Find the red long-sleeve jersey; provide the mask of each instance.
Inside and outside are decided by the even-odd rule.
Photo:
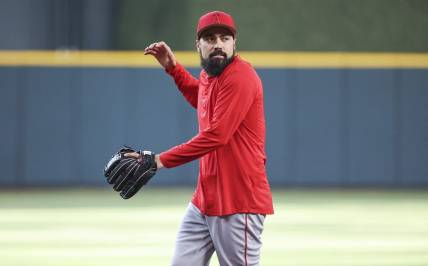
[[[204,214],[218,216],[240,213],[273,214],[272,198],[265,170],[265,123],[263,101],[263,89],[261,81],[252,66],[243,60],[237,55],[218,77],[209,77],[205,71],[201,71],[199,80],[195,78],[178,63],[173,69],[167,71],[174,79],[175,83],[189,103],[197,109],[199,128],[199,133],[187,142],[174,147],[167,151],[160,154],[160,159],[165,167],[170,168],[200,158],[198,182],[192,201]]]

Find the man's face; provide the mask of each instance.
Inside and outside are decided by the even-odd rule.
[[[235,52],[236,40],[233,36],[227,29],[222,28],[218,27],[209,29],[203,33],[200,39],[196,41],[196,46],[201,58],[201,64],[205,71],[211,76],[216,76],[220,75],[223,70],[233,59]]]

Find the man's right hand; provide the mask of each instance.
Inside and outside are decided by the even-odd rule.
[[[160,64],[161,65],[167,70],[175,67],[176,65],[176,60],[175,56],[170,48],[165,42],[161,41],[162,42],[158,42],[150,44],[149,46],[145,48],[144,53],[145,55],[149,54],[154,56]]]

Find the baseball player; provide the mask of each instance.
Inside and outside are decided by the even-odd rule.
[[[186,266],[208,265],[213,252],[216,251],[220,264],[233,266],[244,265],[259,265],[260,251],[262,245],[261,238],[265,216],[273,213],[272,199],[265,169],[265,125],[262,83],[253,67],[236,54],[236,27],[233,19],[228,13],[213,11],[200,17],[196,33],[196,48],[200,56],[202,69],[198,79],[194,78],[177,60],[169,46],[163,42],[156,42],[145,48],[145,54],[154,56],[167,73],[173,78],[178,88],[190,105],[197,109],[199,132],[188,141],[154,156],[158,170],[163,167],[172,168],[199,158],[199,173],[197,187],[185,214],[176,239],[175,250],[171,265]],[[125,156],[139,156],[134,153],[130,153]]]

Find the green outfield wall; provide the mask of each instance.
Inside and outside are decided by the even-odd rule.
[[[221,10],[229,12],[234,16],[238,27],[238,45],[241,50],[311,51],[428,51],[428,1],[422,0],[314,0],[246,0],[230,1],[226,0],[210,1],[202,0],[160,1],[148,1],[126,0],[122,1],[120,13],[118,17],[118,30],[117,47],[121,49],[140,49],[152,41],[161,40],[169,41],[175,49],[189,50],[194,48],[194,44],[196,23],[200,15],[212,10]]]

